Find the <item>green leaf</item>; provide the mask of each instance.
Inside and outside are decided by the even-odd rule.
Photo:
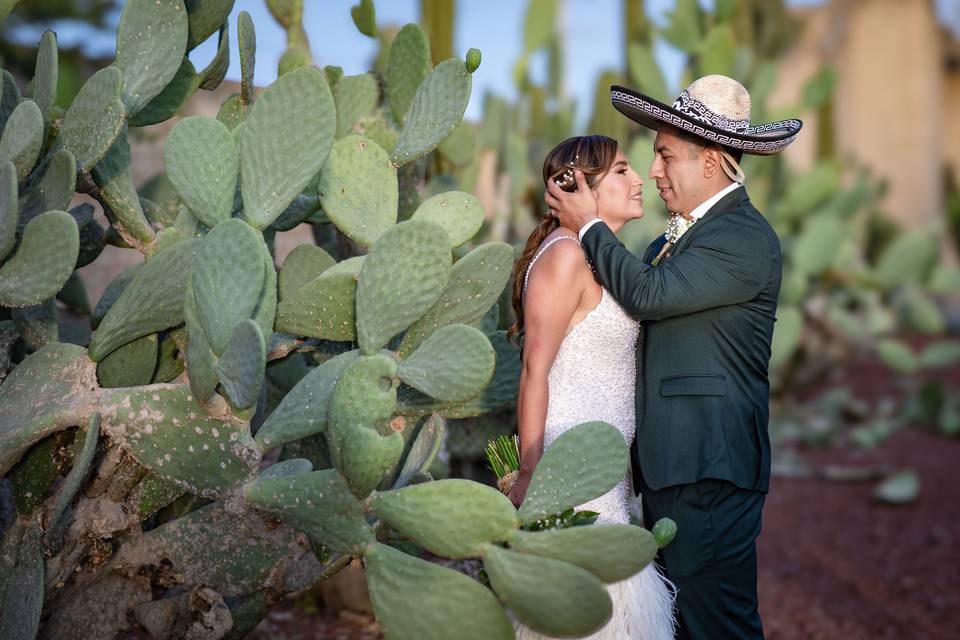
[[[919,476],[915,471],[907,470],[891,476],[886,479],[877,486],[874,492],[874,498],[890,504],[906,504],[916,501],[919,496],[921,485]]]
[[[361,0],[358,4],[351,7],[351,16],[355,25],[361,33],[370,37],[375,37],[377,33],[375,5],[372,0]]]
[[[886,339],[880,341],[877,345],[877,354],[883,363],[888,367],[902,374],[911,374],[915,372],[918,366],[917,357],[909,346],[895,339]]]

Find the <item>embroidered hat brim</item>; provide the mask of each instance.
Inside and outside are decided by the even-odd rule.
[[[790,119],[754,126],[746,126],[736,132],[721,125],[725,124],[721,117],[715,124],[707,121],[714,119],[707,114],[696,117],[684,111],[622,86],[614,85],[610,88],[613,106],[627,117],[650,129],[657,130],[665,123],[721,145],[755,155],[771,155],[779,152],[793,142],[803,123],[797,119]]]

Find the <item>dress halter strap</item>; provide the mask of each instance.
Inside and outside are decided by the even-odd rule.
[[[575,241],[578,245],[582,246],[578,238],[566,235],[558,235],[540,246],[528,265],[525,275],[524,280],[523,292],[526,293],[531,268],[544,252],[553,244],[558,241],[565,239]]]

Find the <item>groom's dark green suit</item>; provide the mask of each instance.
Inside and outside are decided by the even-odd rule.
[[[678,536],[662,553],[668,574],[677,586],[682,638],[744,638],[763,637],[757,605],[755,541],[760,529],[761,511],[770,476],[770,448],[768,434],[768,362],[781,276],[781,252],[778,237],[740,187],[725,195],[685,234],[655,268],[649,265],[665,242],[663,236],[653,243],[642,260],[627,251],[605,224],[595,224],[584,233],[582,243],[600,281],[628,313],[645,324],[637,345],[636,434],[632,452],[635,485],[643,495],[647,526],[662,517],[671,517],[678,523]]]

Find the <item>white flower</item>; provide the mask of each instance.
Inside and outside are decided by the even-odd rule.
[[[683,234],[691,227],[695,224],[696,220],[686,218],[680,214],[671,213],[665,233],[666,240],[672,244],[676,243]]]

